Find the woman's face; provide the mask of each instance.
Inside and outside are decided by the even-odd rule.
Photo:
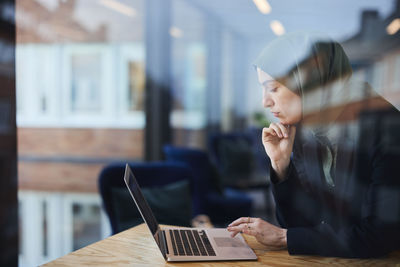
[[[299,96],[280,83],[276,81],[269,75],[263,71],[261,69],[257,68],[258,79],[263,88],[263,105],[265,108],[269,108],[273,115],[279,119],[280,123],[287,125],[291,125],[296,123],[300,121],[302,117],[302,105],[300,96]]]

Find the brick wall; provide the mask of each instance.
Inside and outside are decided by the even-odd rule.
[[[19,188],[27,190],[67,191],[93,192],[97,191],[97,179],[102,167],[109,162],[117,160],[131,159],[133,160],[143,158],[143,130],[113,129],[81,129],[27,128],[18,128],[18,150],[19,162],[18,166],[19,182]]]
[[[30,156],[70,156],[94,158],[108,158],[112,157],[127,158],[141,158],[143,151],[143,130],[115,129],[98,129],[44,128],[18,128],[18,149],[19,155]]]

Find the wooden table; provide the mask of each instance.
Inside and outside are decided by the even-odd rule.
[[[167,263],[162,256],[145,223],[137,226],[108,238],[66,255],[47,264],[44,266],[138,266],[210,266],[289,266],[332,265],[341,266],[345,265],[358,266],[400,266],[400,251],[395,252],[384,258],[378,259],[354,259],[332,258],[312,256],[290,256],[287,251],[268,251],[252,237],[244,235],[247,242],[259,257],[258,261],[205,262],[177,263]]]

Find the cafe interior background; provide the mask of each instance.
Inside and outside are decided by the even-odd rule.
[[[240,186],[235,189],[252,199],[252,214],[273,221],[273,202],[268,191],[268,175],[260,140],[261,128],[276,119],[262,107],[262,92],[252,63],[265,44],[277,37],[293,31],[321,32],[341,43],[352,64],[354,77],[367,82],[380,94],[396,107],[400,107],[400,74],[400,44],[400,0],[329,1],[309,0],[298,1],[266,0],[17,0],[1,3],[1,26],[15,24],[15,60],[2,56],[2,65],[10,67],[15,63],[15,77],[2,67],[2,75],[11,75],[15,81],[16,106],[0,100],[0,110],[16,111],[16,131],[8,130],[17,140],[18,210],[18,229],[8,230],[17,239],[19,266],[37,266],[107,237],[111,234],[110,224],[103,209],[98,187],[99,174],[104,167],[114,162],[164,161],[163,144],[202,150],[211,155],[210,136],[237,133],[251,138],[251,145],[247,147],[242,143],[228,151],[234,154],[244,153],[250,163],[239,159],[246,171],[240,179],[257,176],[262,182],[250,187]],[[9,49],[14,41],[3,34],[1,46]],[[2,126],[14,120],[3,119],[0,129],[4,134],[8,128]],[[336,103],[343,104],[344,98]]]

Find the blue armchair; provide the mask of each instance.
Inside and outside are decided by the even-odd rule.
[[[192,217],[192,200],[191,196],[193,188],[193,179],[191,170],[185,165],[181,163],[167,162],[152,162],[150,163],[131,163],[129,164],[141,188],[146,199],[153,211],[159,223],[186,226],[190,226],[190,222]],[[139,213],[126,187],[123,179],[125,168],[125,163],[116,163],[104,167],[100,174],[98,182],[99,191],[102,198],[103,206],[111,224],[112,232],[114,234],[143,222]]]

